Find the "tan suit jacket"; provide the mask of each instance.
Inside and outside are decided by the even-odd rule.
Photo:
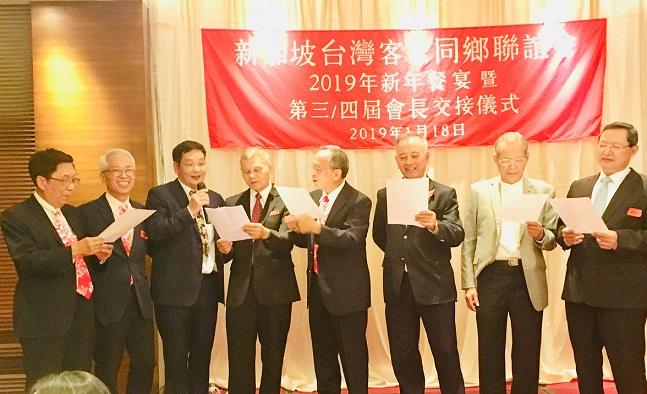
[[[500,184],[500,177],[479,181],[471,186],[472,192],[464,220],[465,238],[462,248],[462,289],[475,288],[479,273],[488,265],[494,261],[499,243],[501,227],[500,212],[501,205]],[[549,203],[546,203],[538,221],[543,224],[545,231],[544,238],[539,242],[532,239],[527,233],[525,223],[520,226],[521,237],[519,249],[521,256],[523,269],[530,298],[534,307],[538,311],[543,310],[548,303],[547,284],[545,270],[546,266],[542,251],[555,249],[556,245],[554,231],[556,227],[558,218]],[[549,198],[554,197],[554,190],[552,186],[542,181],[523,177],[523,194],[549,194]]]

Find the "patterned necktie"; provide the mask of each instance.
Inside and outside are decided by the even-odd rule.
[[[122,243],[125,251],[128,256],[129,256],[131,251],[132,245],[133,229],[130,229],[128,232],[121,237]],[[127,212],[129,208],[127,203],[126,203],[119,205],[119,217]]]
[[[76,292],[85,298],[90,299],[94,290],[90,274],[83,256],[75,256],[74,260],[76,275]],[[73,242],[77,241],[76,235],[72,232],[71,228],[64,223],[61,211],[58,208],[55,213],[55,228],[62,241],[66,247],[70,246]]]
[[[612,179],[605,175],[600,181],[600,186],[595,195],[593,199],[593,204],[597,212],[601,215],[603,214],[606,208],[608,195],[608,186]]]
[[[204,257],[209,257],[209,238],[206,226],[206,221],[203,215],[203,210],[201,209],[199,213],[196,215],[195,219],[199,232],[201,240],[203,253]],[[197,192],[195,190],[191,190],[190,195],[191,195]]]
[[[326,210],[329,199],[328,195],[326,195],[322,198],[320,206],[321,214],[319,221],[321,223],[325,223],[327,216]],[[319,244],[315,243],[313,247],[313,271],[318,274],[318,254]]]
[[[251,221],[255,223],[259,223],[261,219],[262,211],[261,197],[260,193],[257,192],[255,196],[255,202],[254,206],[252,210],[251,219]]]

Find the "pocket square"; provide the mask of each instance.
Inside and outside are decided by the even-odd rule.
[[[642,215],[642,210],[637,208],[629,208],[627,211],[627,215],[633,217],[640,218]]]
[[[277,215],[281,213],[280,212],[279,210],[272,210],[269,214],[269,216]]]
[[[140,229],[140,238],[141,238],[145,240],[149,239],[148,238],[148,236],[146,232],[142,229],[141,231]]]

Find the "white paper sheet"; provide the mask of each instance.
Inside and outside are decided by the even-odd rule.
[[[429,190],[429,179],[425,177],[413,179],[390,179],[386,180],[387,205],[387,218],[388,224],[414,225],[420,227],[420,223],[415,220],[415,215],[420,212],[428,209]]]
[[[529,221],[537,221],[549,195],[547,194],[524,194],[512,197],[506,201],[501,205],[500,212],[501,220],[506,220],[523,224]]]
[[[252,239],[243,229],[243,225],[251,223],[242,205],[237,205],[231,207],[209,208],[204,208],[211,222],[214,226],[220,238],[224,240],[233,241]]]
[[[572,229],[579,233],[585,234],[589,234],[596,231],[606,231],[607,227],[600,215],[596,210],[590,198],[588,197],[581,197],[579,198],[557,198],[548,200],[567,227]]]
[[[302,188],[296,188],[280,186],[275,186],[278,192],[286,206],[290,214],[294,215],[307,214],[314,218],[318,218],[321,213],[318,206],[314,201],[306,189]]]
[[[115,219],[116,220],[98,236],[103,238],[106,243],[114,242],[125,234],[132,228],[133,228],[145,220],[156,211],[155,210],[141,209],[129,209],[122,215]]]

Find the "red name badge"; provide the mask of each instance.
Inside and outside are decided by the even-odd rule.
[[[637,208],[629,208],[627,212],[628,217],[629,216],[638,218],[642,216],[642,210]]]

